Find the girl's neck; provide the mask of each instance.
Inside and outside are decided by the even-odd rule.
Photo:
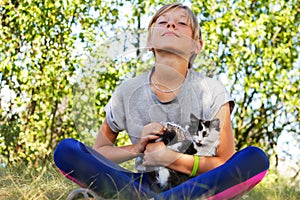
[[[182,83],[184,80],[186,76],[188,70],[188,66],[189,62],[185,59],[175,55],[170,55],[166,56],[159,56],[161,55],[156,56],[155,69],[155,70],[152,75],[156,80],[162,84],[166,84],[168,86],[178,85],[178,83]]]
[[[150,85],[152,89],[156,95],[158,99],[163,102],[168,102],[174,99],[177,95],[181,89],[184,83],[188,70],[188,62],[183,59],[179,59],[175,56],[170,55],[165,57],[157,56],[156,57],[155,67],[151,75],[150,79]]]

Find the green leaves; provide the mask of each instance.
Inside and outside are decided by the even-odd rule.
[[[95,27],[96,22],[103,20],[102,16],[92,16],[89,10],[101,11],[104,3],[84,1],[79,0],[75,1],[44,1],[36,0],[28,1],[24,0],[13,3],[10,1],[1,2],[0,13],[0,67],[1,81],[0,90],[8,86],[11,93],[17,94],[15,98],[11,98],[5,103],[9,106],[5,107],[2,99],[0,116],[1,136],[0,152],[2,156],[1,162],[9,162],[13,163],[19,160],[23,160],[29,163],[40,161],[48,157],[59,140],[66,137],[78,137],[74,124],[71,118],[72,108],[72,84],[70,81],[75,74],[75,67],[78,61],[73,53],[76,37],[74,37],[71,28],[81,22],[82,32],[86,36],[93,38],[87,33]],[[104,7],[109,9],[106,12],[110,12],[110,8],[107,3]],[[117,13],[114,11],[114,18]]]
[[[276,143],[277,137],[282,131],[299,132],[299,89],[299,82],[300,70],[297,49],[299,46],[299,32],[299,4],[295,1],[266,1],[261,2],[249,1],[234,1],[225,9],[227,2],[223,2],[211,1],[203,3],[199,6],[195,3],[192,8],[201,15],[201,13],[206,13],[202,18],[201,24],[204,35],[204,40],[205,48],[202,57],[206,57],[207,63],[201,66],[214,73],[222,72],[227,74],[231,83],[228,87],[232,94],[236,100],[237,106],[236,114],[234,124],[238,148],[251,144],[259,145],[265,148],[273,148]],[[287,119],[282,116],[289,116]]]

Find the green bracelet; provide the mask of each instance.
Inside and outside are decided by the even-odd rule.
[[[199,156],[194,155],[194,163],[192,171],[190,175],[188,176],[192,177],[196,176],[199,165]]]

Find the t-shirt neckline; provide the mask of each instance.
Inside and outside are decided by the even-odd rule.
[[[152,89],[150,85],[151,81],[151,76],[154,71],[155,67],[152,67],[152,68],[148,73],[147,83],[146,83],[148,90],[150,90],[152,96],[155,101],[160,103],[161,104],[169,104],[174,102],[177,101],[178,97],[182,95],[184,95],[185,87],[186,87],[186,83],[190,76],[190,69],[188,69],[186,77],[182,86],[179,90],[181,90],[178,93],[172,100],[168,101],[161,101],[157,96]]]

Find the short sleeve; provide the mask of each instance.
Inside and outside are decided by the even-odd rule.
[[[229,103],[230,105],[230,113],[232,113],[235,105],[235,103],[233,99],[228,92],[223,84],[217,80],[213,79],[208,79],[207,82],[208,85],[210,89],[209,88],[211,95],[210,114],[210,119],[212,119],[217,113],[224,104]]]
[[[126,129],[126,125],[124,107],[124,103],[121,90],[120,88],[117,88],[113,94],[107,105],[104,108],[104,109],[106,113],[106,119],[109,126],[112,130],[113,132],[117,133],[122,131]]]

